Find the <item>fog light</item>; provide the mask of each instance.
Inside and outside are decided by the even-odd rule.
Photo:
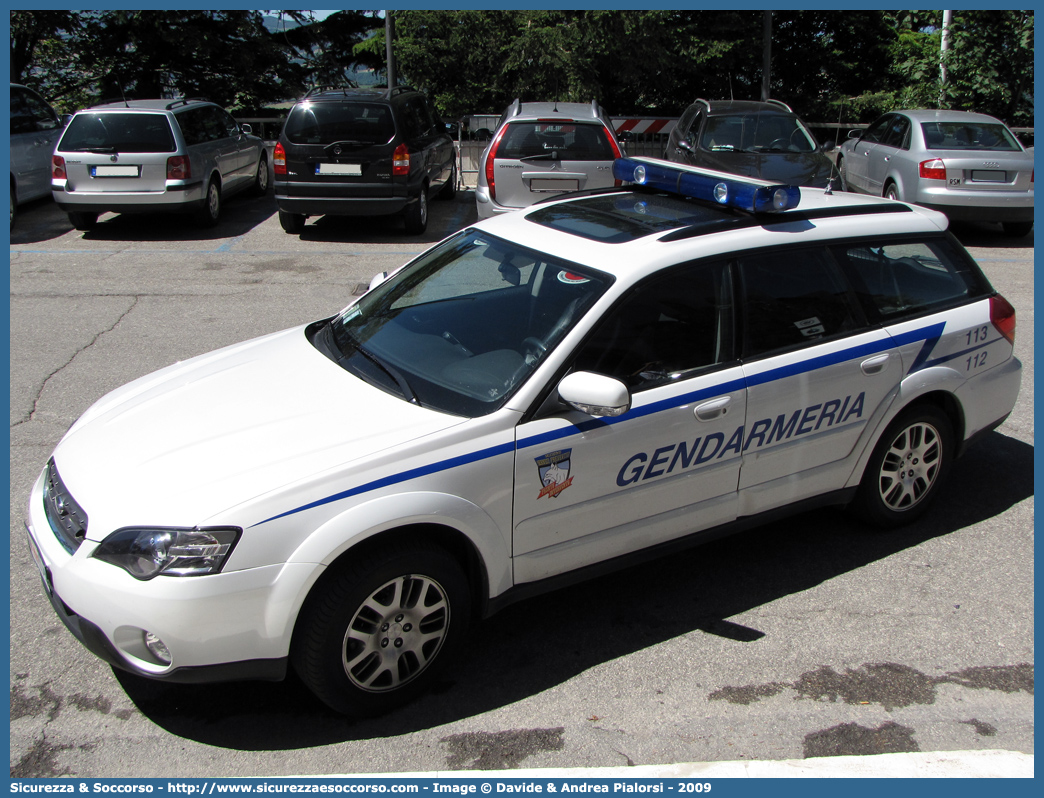
[[[166,665],[170,664],[172,660],[169,650],[160,638],[154,634],[146,631],[144,634],[144,642],[147,649],[161,662]]]
[[[720,203],[725,203],[728,198],[728,186],[722,182],[714,186],[713,195],[716,201]]]

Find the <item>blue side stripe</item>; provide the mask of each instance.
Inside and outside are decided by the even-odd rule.
[[[784,366],[755,375],[709,386],[705,388],[652,403],[615,418],[600,418],[521,439],[516,443],[506,443],[384,477],[346,490],[268,518],[251,526],[256,526],[351,497],[534,446],[542,445],[587,432],[658,413],[745,387],[765,384],[922,340],[926,342],[909,373],[925,366],[928,357],[941,336],[946,323],[942,322],[926,327]]]
[[[395,474],[349,489],[271,517],[252,525],[252,527],[367,492],[483,460],[497,456],[514,452],[515,448],[513,441],[442,461]]]

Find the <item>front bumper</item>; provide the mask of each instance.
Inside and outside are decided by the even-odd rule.
[[[178,683],[190,683],[250,679],[279,680],[285,676],[290,639],[301,598],[316,574],[314,564],[273,565],[200,577],[157,577],[148,581],[137,580],[119,568],[90,557],[98,543],[87,540],[70,555],[54,535],[43,511],[42,478],[32,490],[25,525],[31,551],[42,578],[43,588],[60,620],[86,648],[109,664],[144,677]],[[169,664],[158,660],[144,644],[146,630],[160,638],[172,655]]]

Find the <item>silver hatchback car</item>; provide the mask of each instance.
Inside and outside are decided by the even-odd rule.
[[[612,187],[620,183],[612,175],[613,161],[623,155],[609,118],[595,100],[588,104],[549,102],[522,103],[517,98],[500,118],[491,142],[479,159],[476,195],[477,212],[480,219],[523,208],[552,195],[589,189]]]
[[[54,199],[77,230],[90,230],[102,212],[130,213],[183,212],[194,213],[198,222],[206,227],[218,224],[223,199],[247,189],[264,196],[269,188],[268,157],[264,142],[217,104],[201,100],[181,99],[177,100],[135,100],[95,106],[75,113],[65,130],[52,158],[51,186]]]
[[[852,131],[839,152],[838,165],[848,190],[883,196],[928,207],[945,213],[951,220],[1002,223],[1005,234],[1022,237],[1032,229],[1034,208],[1034,159],[1002,121],[984,114],[943,110],[900,110],[883,115],[864,131]]]

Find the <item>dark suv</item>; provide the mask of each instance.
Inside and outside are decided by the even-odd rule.
[[[665,159],[699,167],[798,186],[825,187],[831,182],[834,189],[843,189],[841,178],[827,153],[835,149],[832,141],[821,145],[789,106],[777,100],[762,101],[709,101],[701,99],[690,105],[672,131],[664,153]]]
[[[275,191],[281,225],[287,233],[301,233],[307,216],[324,214],[373,216],[403,213],[407,233],[422,234],[427,226],[429,195],[436,190],[442,198],[454,197],[457,175],[454,145],[426,95],[403,85],[387,89],[349,87],[315,90],[297,102],[288,115],[274,152]]]

